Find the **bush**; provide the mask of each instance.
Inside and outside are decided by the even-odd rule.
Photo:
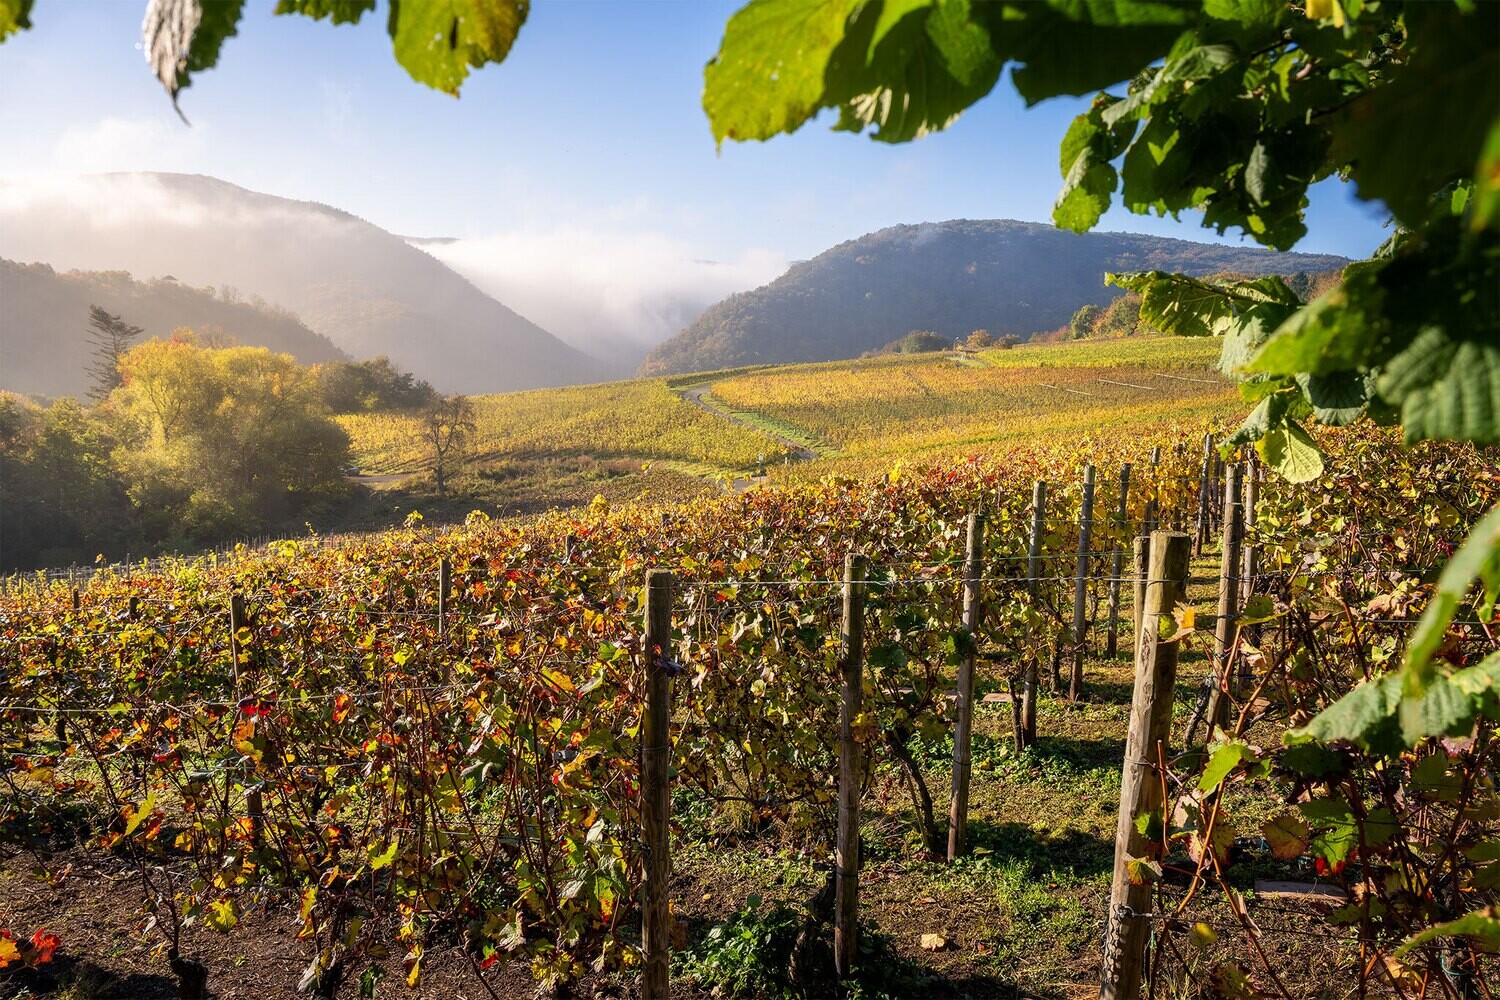
[[[897,343],[896,350],[904,354],[925,353],[946,350],[950,345],[949,340],[940,334],[932,331],[911,331]]]

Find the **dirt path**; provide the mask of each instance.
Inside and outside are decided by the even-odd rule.
[[[689,401],[706,411],[750,429],[765,433],[790,450],[794,459],[800,461],[809,461],[819,457],[818,452],[793,440],[777,434],[739,416],[705,401],[703,397],[712,387],[708,384],[700,384],[682,390],[681,395],[684,400]]]
[[[711,388],[711,384],[705,383],[686,388],[680,391],[681,398],[720,418],[766,434],[788,449],[792,459],[796,461],[810,461],[819,457],[818,452],[798,442],[780,435],[706,401],[703,397]],[[767,480],[767,475],[733,479],[730,488],[735,492],[741,492]]]

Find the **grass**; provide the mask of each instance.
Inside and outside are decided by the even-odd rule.
[[[352,440],[355,463],[366,474],[403,474],[399,481],[378,483],[325,530],[370,530],[397,525],[414,508],[436,522],[457,521],[476,508],[498,516],[522,516],[588,504],[598,494],[613,502],[644,498],[655,502],[683,500],[745,482],[762,467],[774,481],[883,473],[899,462],[939,462],[984,453],[1014,453],[1060,440],[1075,442],[1079,451],[1146,434],[1162,436],[1171,428],[1237,419],[1244,408],[1230,384],[1212,371],[1218,345],[1206,340],[1155,338],[1016,347],[955,360],[950,354],[900,355],[814,364],[746,367],[718,372],[473,397],[478,422],[450,496],[435,496],[419,418],[404,414],[353,415],[339,418]],[[816,454],[810,461],[785,461],[793,447]],[[706,410],[683,396],[701,388]]]
[[[1218,350],[1215,344],[1173,338],[1078,345],[1024,347],[981,354],[982,365],[956,363],[949,355],[897,356],[770,369],[729,377],[712,383],[713,396],[732,411],[755,411],[776,425],[798,427],[810,440],[827,443],[843,460],[838,471],[866,471],[894,460],[930,459],[1070,437],[1080,440],[1103,433],[1208,419],[1230,419],[1242,406],[1232,384],[1209,370]]]

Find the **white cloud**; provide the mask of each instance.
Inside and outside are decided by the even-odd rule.
[[[784,272],[787,262],[782,252],[753,248],[728,261],[707,261],[691,242],[656,231],[635,231],[566,225],[523,229],[448,243],[421,243],[421,247],[512,308],[581,350],[619,356],[638,354],[676,333],[708,306],[733,293],[763,285]]]
[[[203,126],[190,127],[182,122],[163,115],[131,118],[109,117],[87,124],[70,126],[59,136],[53,151],[53,158],[58,168],[69,173],[87,173],[153,170],[188,171],[203,169],[206,162],[207,138]]]

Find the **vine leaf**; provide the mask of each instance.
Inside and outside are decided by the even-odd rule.
[[[1264,823],[1262,832],[1275,858],[1286,860],[1294,859],[1302,855],[1308,849],[1310,833],[1308,825],[1297,815],[1287,812]]]
[[[1322,455],[1317,446],[1305,429],[1293,421],[1287,421],[1283,425],[1269,429],[1256,444],[1257,453],[1264,462],[1292,483],[1303,483],[1317,480],[1324,473],[1324,463]]]
[[[150,0],[142,25],[143,46],[147,61],[166,90],[179,114],[178,97],[181,90],[191,85],[191,74],[214,67],[224,40],[236,34],[244,0],[220,0],[205,4],[198,0]]]
[[[0,0],[0,42],[18,30],[27,30],[32,27],[29,17],[34,0]]]
[[[1410,937],[1396,949],[1393,956],[1400,958],[1419,946],[1441,937],[1468,937],[1474,939],[1487,952],[1500,951],[1500,907],[1491,906],[1468,914],[1455,920],[1429,927]]]
[[[456,97],[470,69],[504,61],[529,14],[530,0],[390,0],[388,30],[393,42],[396,59],[416,81]]]

